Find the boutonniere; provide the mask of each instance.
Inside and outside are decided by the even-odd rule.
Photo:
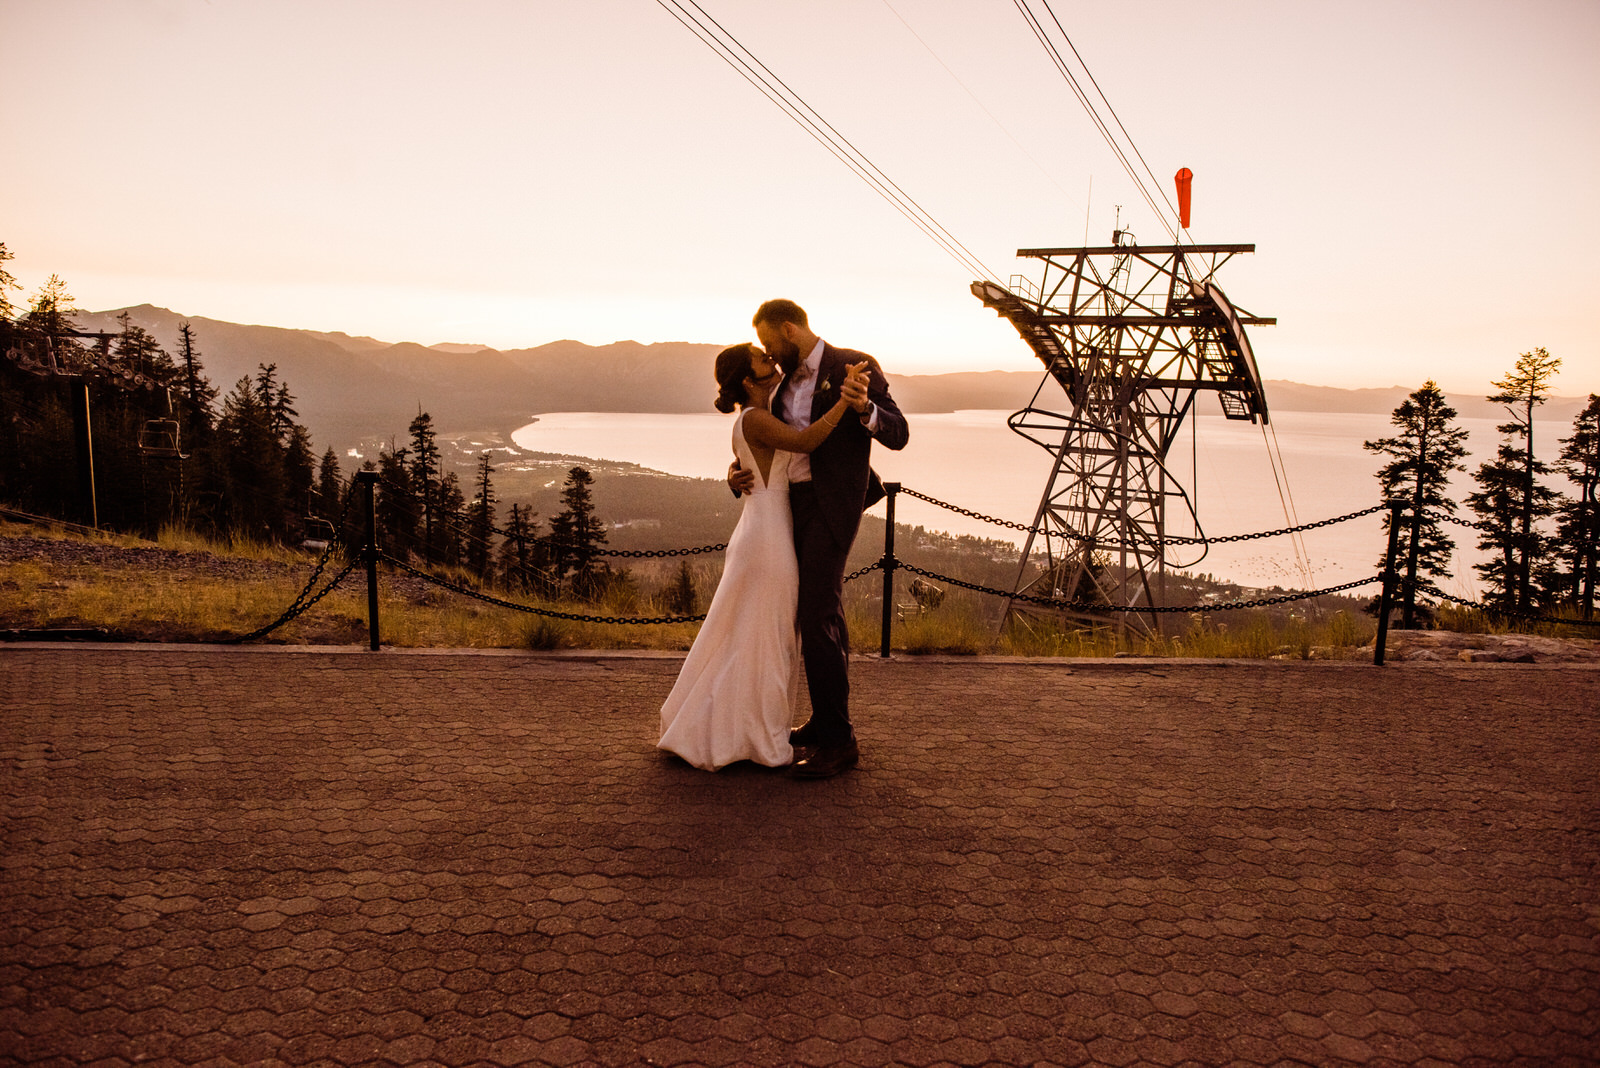
[[[827,392],[832,389],[832,384],[829,380],[823,379],[817,387],[818,392]]]

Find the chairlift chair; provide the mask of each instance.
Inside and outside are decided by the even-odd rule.
[[[186,459],[180,448],[180,428],[177,420],[168,418],[148,419],[139,434],[138,445],[141,454],[145,457]]]
[[[305,536],[301,543],[301,548],[311,552],[319,553],[325,551],[336,535],[333,525],[327,520],[317,516],[306,516],[303,521],[305,525]]]

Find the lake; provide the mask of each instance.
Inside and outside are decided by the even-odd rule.
[[[1339,516],[1379,503],[1375,474],[1383,458],[1362,448],[1363,441],[1391,435],[1394,429],[1385,414],[1274,411],[1270,427],[1208,415],[1190,417],[1167,463],[1188,490],[1209,537],[1270,530]],[[1009,430],[1005,410],[973,410],[909,416],[912,440],[902,453],[875,447],[872,462],[882,477],[934,498],[993,517],[1032,525],[1053,460],[1049,452]],[[731,459],[731,414],[552,413],[514,432],[513,441],[523,449],[627,462],[685,477],[722,478]],[[1301,534],[1303,557],[1289,536],[1212,546],[1190,569],[1249,585],[1320,589],[1376,574],[1386,544],[1379,514]],[[897,522],[1022,544],[1025,535],[901,495],[897,502]],[[1482,560],[1473,530],[1451,527],[1458,549],[1445,590],[1476,599],[1479,584],[1470,564]],[[1469,431],[1469,470],[1493,454],[1499,440],[1493,419],[1459,419],[1457,425]],[[1535,450],[1552,461],[1559,451],[1557,439],[1572,434],[1570,422],[1538,421],[1535,425]],[[1466,519],[1465,497],[1474,487],[1467,471],[1456,474],[1451,489]],[[1273,449],[1282,460],[1274,478]]]

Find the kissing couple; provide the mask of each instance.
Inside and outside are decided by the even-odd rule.
[[[842,602],[844,571],[864,510],[884,494],[868,463],[874,439],[894,451],[905,448],[909,429],[875,360],[866,354],[829,345],[810,330],[805,311],[790,299],[763,303],[752,318],[759,343],[727,347],[716,357],[717,410],[738,413],[731,432],[735,461],[728,473],[729,488],[744,500],[741,515],[727,545],[723,574],[701,628],[662,710],[659,747],[706,771],[744,760],[789,769],[796,778],[826,779],[858,765],[860,753],[849,712],[848,635]],[[810,720],[793,729],[802,659],[812,708]]]

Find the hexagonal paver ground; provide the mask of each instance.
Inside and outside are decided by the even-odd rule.
[[[798,782],[753,766],[699,773],[655,751],[656,712],[678,669],[676,658],[96,647],[0,649],[0,1059],[9,1063],[878,1064],[1589,1063],[1600,1048],[1600,670],[1568,666],[860,660],[853,669],[863,767],[832,782]]]

